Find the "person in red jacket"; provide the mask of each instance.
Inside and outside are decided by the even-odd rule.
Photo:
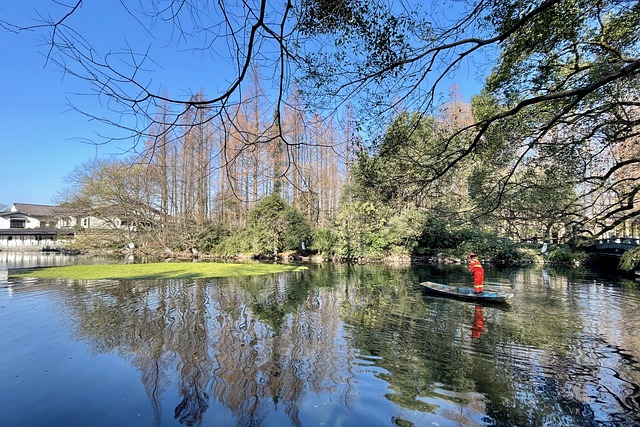
[[[482,293],[483,291],[484,274],[484,270],[480,262],[477,258],[476,254],[472,252],[469,255],[469,271],[473,274],[474,288],[474,293]]]

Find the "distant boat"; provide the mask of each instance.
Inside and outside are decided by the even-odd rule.
[[[484,302],[505,303],[514,295],[510,293],[505,293],[497,290],[485,288],[483,292],[479,294],[474,293],[473,288],[465,287],[458,287],[427,281],[419,284],[427,291],[434,294],[470,301],[479,302]]]

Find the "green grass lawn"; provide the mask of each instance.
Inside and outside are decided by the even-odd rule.
[[[158,263],[136,264],[110,264],[80,265],[57,267],[50,267],[30,270],[11,274],[10,277],[51,278],[82,280],[111,279],[156,279],[228,277],[267,274],[294,271],[306,268],[298,266],[267,264],[207,263],[208,262],[188,263]]]

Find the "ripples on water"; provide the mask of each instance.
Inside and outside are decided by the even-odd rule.
[[[0,402],[10,402],[0,414],[0,425],[64,426],[279,425],[522,426],[634,425],[639,419],[639,348],[640,294],[635,283],[579,270],[559,271],[535,269],[500,270],[487,268],[487,281],[516,294],[510,307],[484,306],[424,295],[417,283],[424,279],[469,285],[463,267],[414,269],[375,267],[321,266],[302,273],[223,280],[110,281],[0,280],[0,367]]]

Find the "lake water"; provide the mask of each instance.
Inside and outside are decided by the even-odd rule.
[[[50,254],[0,254],[0,306],[0,426],[400,426],[628,426],[640,424],[640,291],[636,283],[610,274],[579,269],[530,268],[502,269],[486,266],[486,282],[515,294],[508,307],[488,306],[429,296],[418,285],[423,280],[471,285],[471,279],[464,266],[410,268],[406,267],[322,265],[301,272],[245,278],[198,280],[96,281],[41,280],[6,278],[7,268],[96,262],[92,259]]]

